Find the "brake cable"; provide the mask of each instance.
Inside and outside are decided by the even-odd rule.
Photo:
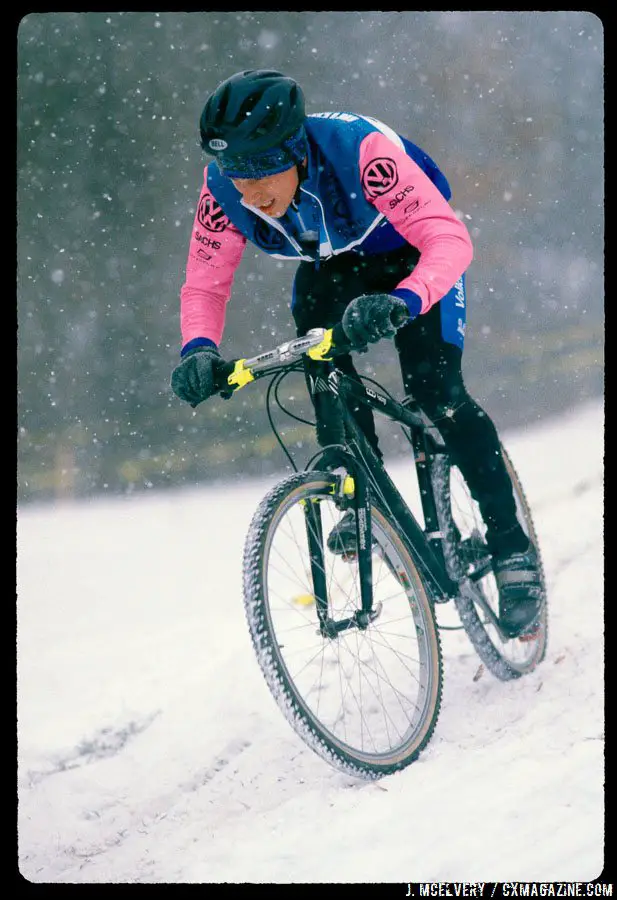
[[[300,423],[315,427],[317,422],[300,417],[286,408],[280,398],[279,393],[283,381],[290,373],[303,371],[303,363],[299,361],[274,372],[268,386],[266,397],[266,410],[269,424],[276,440],[293,469],[297,472],[298,468],[278,431],[272,415],[272,409],[275,404],[288,417]],[[362,383],[369,382],[382,392],[393,402],[397,402],[390,392],[374,379],[366,375],[358,375]],[[403,430],[405,437],[409,440],[407,433]]]

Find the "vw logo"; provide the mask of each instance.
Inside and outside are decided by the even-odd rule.
[[[362,184],[369,198],[375,198],[388,192],[398,181],[398,172],[394,160],[387,158],[377,158],[368,163],[363,172],[362,177]]]
[[[220,232],[224,230],[229,223],[229,220],[219,205],[210,194],[204,194],[200,201],[198,209],[197,218],[201,225],[210,231],[215,232]]]
[[[283,234],[270,226],[263,219],[258,219],[255,225],[254,236],[255,243],[266,252],[276,252],[282,249],[285,242],[285,238]]]

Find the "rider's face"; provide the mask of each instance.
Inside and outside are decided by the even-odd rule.
[[[242,195],[244,201],[249,205],[274,218],[278,218],[284,215],[292,201],[298,187],[299,181],[297,166],[295,165],[288,170],[272,175],[257,179],[231,179],[235,187]]]

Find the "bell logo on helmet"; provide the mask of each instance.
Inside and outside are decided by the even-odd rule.
[[[228,146],[228,144],[224,139],[214,138],[209,141],[209,146],[212,150],[219,151],[225,150]]]

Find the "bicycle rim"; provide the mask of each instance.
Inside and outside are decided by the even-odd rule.
[[[381,611],[364,631],[354,627],[327,638],[320,632],[309,548],[306,512],[307,503],[318,516],[322,533],[323,565],[328,601],[328,616],[337,621],[351,617],[361,604],[357,560],[346,560],[326,548],[326,539],[341,516],[340,503],[332,492],[337,477],[323,473],[300,473],[285,480],[266,496],[254,516],[245,547],[244,588],[245,609],[257,657],[272,695],[293,727],[313,750],[338,768],[358,776],[373,778],[401,769],[412,762],[429,741],[439,714],[442,680],[441,649],[432,609],[420,578],[399,536],[379,509],[372,507],[374,607]]]
[[[537,548],[542,588],[545,599],[544,607],[539,619],[539,626],[533,637],[505,639],[491,621],[483,607],[484,602],[497,616],[499,595],[495,577],[490,567],[488,550],[485,541],[486,527],[479,509],[460,470],[455,466],[450,466],[447,487],[450,515],[458,533],[456,542],[451,544],[459,571],[470,575],[472,589],[461,594],[455,602],[462,623],[478,655],[493,674],[502,680],[510,680],[529,673],[543,660],[546,650],[548,625],[545,581],[538,541],[529,507],[519,478],[506,451],[502,448],[503,459],[512,482],[519,521]],[[474,594],[473,588],[480,593],[483,603]]]

